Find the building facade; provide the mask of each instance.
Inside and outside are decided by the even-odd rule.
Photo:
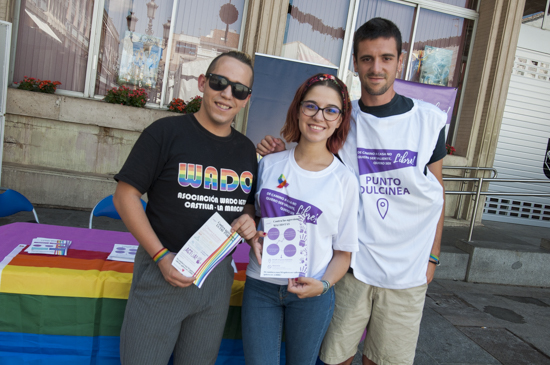
[[[259,53],[336,66],[340,77],[352,88],[355,82],[351,60],[353,31],[370,18],[380,16],[395,21],[403,35],[404,65],[400,78],[416,82],[433,83],[459,89],[447,139],[456,149],[456,154],[445,157],[444,166],[489,167],[493,165],[526,0],[211,0],[198,2],[187,0],[148,1],[74,0],[0,0],[0,19],[13,23],[11,81],[16,82],[27,76],[60,81],[62,85],[53,96],[8,88],[8,95],[1,185],[20,190],[35,204],[90,209],[98,200],[114,191],[113,175],[119,170],[140,132],[157,118],[172,114],[165,109],[172,98],[188,100],[197,94],[196,79],[216,55],[228,49],[239,49],[251,55]],[[123,84],[132,87],[145,87],[149,95],[147,108],[143,109],[107,104],[101,101],[107,90]],[[468,220],[473,202],[471,198],[448,195],[445,216]],[[427,54],[435,50],[444,59],[445,71],[437,80],[426,76]],[[237,116],[235,127],[245,134],[249,121],[246,109]],[[445,175],[462,177],[463,171],[447,169]],[[447,190],[459,190],[459,183],[448,183]]]

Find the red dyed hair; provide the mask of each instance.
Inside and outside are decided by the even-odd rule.
[[[337,91],[340,96],[342,103],[341,124],[327,140],[326,146],[331,153],[336,154],[344,144],[350,129],[351,105],[346,85],[339,79],[333,75],[323,74],[316,74],[305,81],[297,90],[294,98],[288,110],[285,123],[280,133],[287,142],[299,142],[301,135],[299,128],[299,122],[300,104],[309,90],[313,87],[318,86],[327,86]]]

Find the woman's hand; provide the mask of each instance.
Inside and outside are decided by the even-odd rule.
[[[292,293],[296,294],[300,299],[317,296],[321,294],[323,290],[323,283],[319,280],[313,278],[307,277],[300,277],[296,279],[289,279],[287,290]]]
[[[261,261],[263,249],[263,239],[266,235],[266,233],[262,231],[257,231],[255,236],[251,239],[247,240],[247,242],[251,247],[254,253],[259,264],[261,265],[262,261]]]

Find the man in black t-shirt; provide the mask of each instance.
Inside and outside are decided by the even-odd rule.
[[[121,333],[121,361],[123,365],[151,364],[166,364],[173,353],[174,365],[189,364],[215,364],[228,311],[233,275],[230,256],[226,257],[210,274],[200,289],[192,283],[196,278],[185,277],[171,265],[175,255],[195,232],[217,211],[231,225],[233,230],[246,239],[252,238],[256,232],[254,221],[254,200],[257,163],[254,146],[251,141],[231,127],[234,117],[249,101],[253,79],[253,71],[249,57],[241,52],[231,51],[214,58],[205,75],[200,75],[198,82],[203,98],[200,110],[193,115],[176,116],[160,119],[145,129],[137,141],[122,169],[115,177],[118,182],[114,198],[116,208],[128,229],[140,243],[134,263],[134,274]],[[147,210],[143,211],[140,199],[145,192],[148,196]]]

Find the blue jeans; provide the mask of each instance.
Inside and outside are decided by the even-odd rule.
[[[287,285],[276,285],[247,277],[243,296],[242,311],[242,332],[245,360],[247,365],[279,365],[281,345],[284,324],[286,339],[286,365],[315,365],[322,341],[333,315],[335,299],[334,288],[332,288],[324,295],[309,298],[299,299],[296,294],[287,292]]]

